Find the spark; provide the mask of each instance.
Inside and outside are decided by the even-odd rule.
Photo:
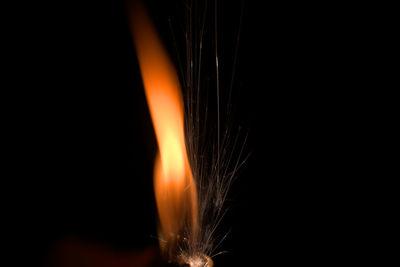
[[[133,34],[148,100],[161,152],[157,157],[155,167],[155,190],[161,228],[159,236],[160,246],[170,262],[196,267],[213,267],[212,257],[224,253],[215,251],[226,237],[228,232],[221,238],[217,238],[215,233],[227,211],[224,207],[230,187],[240,168],[248,158],[242,156],[247,137],[239,138],[241,133],[231,134],[231,127],[221,125],[220,80],[218,49],[217,16],[217,0],[215,0],[214,11],[214,37],[216,97],[216,134],[209,133],[208,102],[200,97],[205,94],[199,92],[205,89],[203,83],[202,64],[207,64],[203,58],[204,35],[207,18],[207,1],[205,1],[201,23],[195,23],[193,1],[185,2],[187,11],[186,47],[186,71],[179,61],[180,73],[187,75],[181,77],[186,100],[181,103],[179,79],[154,30],[142,7],[138,6],[135,14],[131,15],[133,27]],[[168,87],[171,80],[175,81],[168,93],[176,96],[173,101],[178,104],[172,106],[166,105],[170,96],[165,97],[162,87]],[[159,125],[168,130],[172,124],[180,129],[171,136],[160,134]],[[171,116],[175,121],[178,117],[178,124],[165,116],[169,109],[176,109],[178,105],[178,116]],[[175,169],[169,171],[172,175],[165,175],[171,168],[182,169],[181,181],[177,181]],[[164,148],[175,144],[174,152],[167,157]],[[230,102],[233,80],[233,76],[230,85],[229,98]],[[163,100],[156,103],[151,94],[158,99],[163,96]],[[237,48],[236,47],[234,61],[236,65]],[[154,117],[154,113],[160,113],[160,118]],[[215,142],[210,143],[210,136]],[[152,52],[150,47],[157,48]],[[168,69],[162,66],[168,64]],[[237,42],[240,35],[238,30]],[[180,139],[183,134],[184,142]],[[172,192],[177,195],[171,197]],[[171,28],[173,23],[169,20]],[[181,165],[170,165],[180,163]],[[154,34],[154,38],[149,36]]]

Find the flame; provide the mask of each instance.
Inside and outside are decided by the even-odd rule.
[[[154,188],[161,230],[160,231],[161,238],[165,241],[161,243],[161,248],[171,256],[178,245],[180,237],[190,234],[191,239],[196,238],[197,228],[197,193],[186,150],[184,131],[184,108],[178,76],[147,14],[141,5],[136,5],[133,11],[132,17],[132,29],[134,42],[137,54],[146,96],[157,140],[159,151],[155,161],[154,170]]]

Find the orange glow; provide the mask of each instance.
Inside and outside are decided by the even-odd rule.
[[[197,193],[187,155],[184,134],[184,115],[182,95],[177,74],[149,18],[142,6],[136,5],[132,14],[132,31],[146,96],[158,144],[159,150],[154,167],[154,188],[161,229],[160,235],[162,240],[167,241],[161,243],[163,249],[170,255],[179,241],[177,236],[188,230],[192,238],[196,238],[197,228]]]

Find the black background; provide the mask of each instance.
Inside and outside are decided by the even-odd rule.
[[[349,112],[355,92],[348,92],[357,75],[354,68],[360,49],[352,42],[357,32],[350,23],[343,28],[342,21],[347,20],[347,12],[336,13],[334,6],[259,3],[255,1],[220,1],[219,45],[223,84],[228,84],[241,10],[243,15],[234,91],[235,123],[249,133],[246,150],[251,155],[233,186],[228,199],[230,209],[219,231],[232,231],[218,251],[229,251],[215,258],[216,266],[282,266],[292,264],[318,265],[337,262],[352,251],[353,235],[343,238],[343,232],[354,229],[350,221],[356,209],[346,204],[355,182],[348,179],[353,174],[360,137],[352,131],[360,121],[357,112]],[[123,1],[95,1],[90,2],[65,2],[44,7],[30,26],[33,36],[26,37],[30,43],[26,80],[32,88],[23,98],[23,130],[20,138],[24,143],[22,171],[32,177],[25,186],[29,196],[27,218],[35,237],[31,240],[39,250],[38,254],[43,263],[53,243],[65,236],[76,236],[96,243],[107,244],[118,250],[137,250],[156,244],[156,212],[152,187],[152,169],[156,143],[144,96],[139,70]],[[180,21],[182,1],[146,1],[165,42],[171,41],[168,19]],[[174,45],[165,43],[173,56]],[[183,33],[179,27],[172,26],[176,34]]]

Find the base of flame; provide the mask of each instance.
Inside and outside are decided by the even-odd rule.
[[[185,255],[183,254],[179,256],[178,261],[179,266],[186,267],[212,267],[215,265],[214,264],[210,257],[207,256],[203,254],[195,255]]]

